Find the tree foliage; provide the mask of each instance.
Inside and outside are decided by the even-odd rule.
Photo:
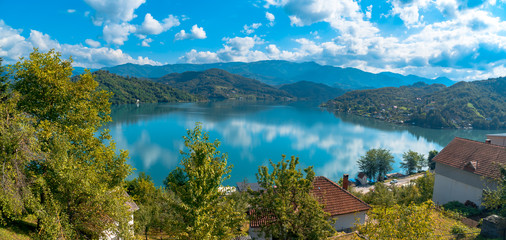
[[[497,189],[486,189],[484,195],[482,205],[488,209],[497,212],[500,216],[506,217],[506,166],[500,166],[501,178],[497,180],[498,184]]]
[[[434,184],[434,174],[426,171],[425,175],[412,181],[410,184],[403,186],[387,185],[379,182],[374,185],[374,190],[360,196],[359,197],[366,202],[374,206],[391,207],[396,204],[401,205],[408,205],[412,203],[419,204],[432,199]]]
[[[228,239],[240,234],[240,227],[245,223],[245,213],[235,211],[233,199],[223,197],[223,193],[218,190],[221,185],[229,176],[232,166],[227,165],[227,156],[218,151],[219,141],[210,142],[209,137],[207,132],[202,131],[202,126],[198,123],[193,130],[188,130],[184,140],[185,147],[189,150],[187,152],[181,151],[182,159],[179,166],[171,172],[165,180],[165,184],[168,189],[174,193],[176,199],[171,205],[171,210],[174,216],[169,222],[166,228],[168,232],[173,233],[177,239]]]
[[[391,154],[389,150],[380,148],[378,149],[371,149],[365,153],[367,155],[361,157],[358,161],[359,169],[367,175],[370,180],[376,180],[374,179],[383,180],[387,173],[393,170],[392,165],[394,158]]]
[[[418,153],[411,150],[408,151],[404,153],[403,154],[403,161],[401,164],[401,168],[402,168],[407,172],[405,173],[409,175],[421,170],[423,166],[425,166],[426,161],[425,163],[424,155]]]
[[[459,82],[449,87],[439,84],[428,85],[423,83],[417,83],[410,86],[402,86],[398,88],[391,87],[367,90],[352,91],[327,102],[325,106],[332,111],[347,112],[363,116],[375,118],[398,123],[407,123],[423,127],[434,128],[467,128],[471,127],[477,129],[506,129],[506,98],[504,92],[506,92],[506,77],[500,78],[469,82]]]
[[[430,151],[429,151],[427,159],[427,164],[430,170],[434,170],[435,168],[436,163],[433,161],[432,161],[435,156],[439,153],[437,150],[432,150]]]
[[[357,225],[359,231],[370,239],[431,239],[434,234],[435,223],[432,217],[433,202],[428,201],[419,205],[413,203],[408,205],[400,205],[396,204],[389,207],[376,207],[368,212],[368,219],[365,225]]]
[[[297,167],[299,160],[293,156],[287,160],[284,155],[279,163],[270,162],[272,168],[270,173],[268,166],[261,166],[257,174],[257,179],[260,186],[266,190],[255,194],[251,202],[251,221],[257,221],[264,219],[266,223],[261,225],[261,231],[272,238],[279,239],[323,239],[332,235],[334,230],[328,219],[329,214],[323,211],[323,207],[311,193],[313,187],[312,183],[315,176],[312,166],[304,169],[304,173]]]
[[[35,214],[38,220],[38,235],[43,239],[74,238],[97,238],[104,235],[106,231],[128,238],[131,234],[128,224],[130,212],[126,203],[127,199],[123,190],[124,178],[130,173],[130,168],[125,162],[128,154],[122,151],[117,155],[114,143],[104,126],[110,119],[109,93],[96,90],[97,84],[89,73],[83,75],[76,81],[71,81],[70,77],[72,73],[71,60],[62,60],[59,53],[52,50],[45,54],[35,50],[27,59],[23,59],[14,65],[10,76],[13,80],[12,95],[8,99],[9,104],[3,106],[2,120],[10,121],[10,127],[2,128],[2,144],[4,148],[1,154],[10,155],[5,159],[17,161],[4,162],[4,166],[10,165],[10,169],[16,169],[16,176],[9,172],[2,172],[2,178],[13,180],[19,187],[18,192],[31,193],[30,202],[24,202],[24,208],[29,212]],[[12,196],[12,192],[8,193],[2,192],[1,198]],[[17,129],[21,130],[15,135],[8,133]],[[18,119],[14,126],[11,119]]]

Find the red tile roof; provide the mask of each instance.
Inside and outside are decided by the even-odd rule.
[[[478,175],[496,179],[500,177],[500,169],[498,164],[506,165],[506,147],[492,144],[455,137],[433,160],[433,161],[470,172],[474,173]]]
[[[320,203],[320,204],[324,205],[324,211],[330,213],[331,216],[341,215],[346,214],[369,210],[371,208],[369,205],[353,195],[334,182],[322,176],[317,176],[313,182],[313,193]]]
[[[371,208],[369,205],[353,195],[334,182],[322,176],[316,176],[313,182],[313,193],[320,204],[324,205],[324,211],[328,213],[332,216],[336,216],[346,214],[369,210]],[[261,217],[255,220],[250,221],[250,227],[255,228],[261,225],[266,224],[274,219],[272,216],[266,217]],[[249,211],[250,215],[254,213],[253,209]],[[266,215],[270,215],[268,212]]]

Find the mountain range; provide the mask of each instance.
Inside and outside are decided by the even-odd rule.
[[[188,71],[203,71],[215,68],[221,69],[234,74],[253,79],[272,85],[280,85],[293,83],[301,81],[309,81],[317,83],[322,83],[332,87],[336,87],[347,90],[360,89],[367,89],[385,87],[396,87],[406,85],[410,85],[417,82],[423,82],[428,84],[439,83],[449,86],[456,82],[444,77],[433,79],[424,78],[412,75],[404,75],[388,72],[374,74],[353,68],[345,68],[320,65],[314,62],[307,62],[299,63],[277,60],[268,60],[248,63],[238,62],[203,64],[169,64],[161,66],[126,64],[111,67],[103,68],[104,70],[124,76],[132,76],[142,78],[159,78],[165,75],[173,73],[182,73]]]

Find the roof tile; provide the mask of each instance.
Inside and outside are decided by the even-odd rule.
[[[496,179],[500,178],[500,171],[499,164],[506,165],[506,147],[462,138],[456,137],[433,159],[433,161],[447,165],[456,168],[468,171],[478,175]]]

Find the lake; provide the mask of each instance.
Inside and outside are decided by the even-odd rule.
[[[117,144],[117,149],[128,149],[130,158],[128,162],[136,169],[130,178],[136,177],[138,172],[145,172],[152,177],[155,185],[160,186],[170,171],[176,167],[180,160],[180,151],[183,147],[183,137],[188,129],[193,129],[196,122],[201,122],[204,130],[208,132],[211,140],[217,139],[221,142],[220,151],[228,154],[228,163],[233,165],[231,176],[224,184],[233,185],[246,179],[250,182],[256,181],[256,173],[260,165],[268,165],[271,158],[275,163],[280,160],[282,154],[299,157],[301,167],[313,166],[317,175],[322,175],[336,181],[346,172],[353,179],[359,171],[356,161],[371,148],[386,148],[395,156],[394,172],[399,172],[403,153],[412,150],[427,155],[430,150],[440,150],[456,136],[481,141],[485,141],[485,135],[489,133],[497,133],[501,131],[430,129],[394,124],[347,114],[333,114],[317,107],[317,103],[298,102],[286,103],[272,103],[228,101],[203,103],[149,104],[112,106],[112,115],[113,121],[109,126],[111,135]]]

